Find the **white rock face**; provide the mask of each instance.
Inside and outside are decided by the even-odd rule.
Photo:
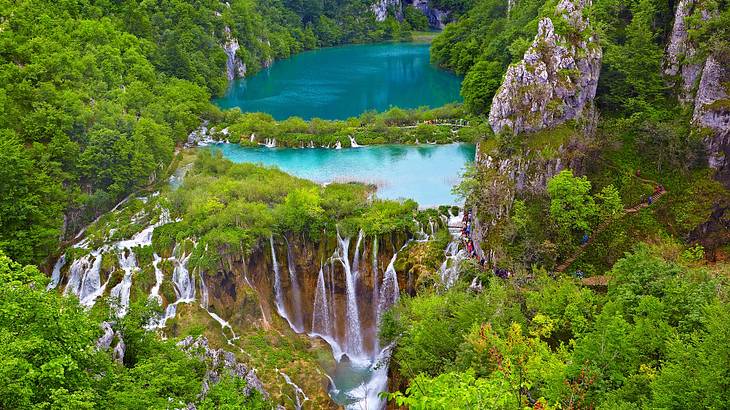
[[[509,67],[503,83],[494,98],[489,116],[489,122],[495,133],[510,132],[517,134],[545,129],[585,115],[587,110],[592,110],[592,103],[595,96],[601,65],[602,53],[598,40],[592,30],[588,19],[583,16],[583,9],[591,4],[591,0],[561,0],[556,7],[556,18],[563,18],[574,32],[570,39],[556,32],[551,18],[544,18],[539,23],[538,32],[531,46],[526,52],[522,61]]]
[[[433,28],[441,30],[445,27],[448,17],[449,12],[442,10],[430,7],[428,0],[413,0],[412,6],[421,11],[427,18],[429,22],[429,26]]]
[[[672,32],[667,46],[664,67],[664,74],[669,77],[670,86],[679,82],[679,100],[686,103],[692,101],[693,93],[702,70],[703,62],[697,60],[697,50],[694,44],[689,40],[688,33],[689,26],[687,20],[694,12],[699,11],[703,22],[712,16],[707,10],[696,10],[700,7],[699,0],[680,0],[676,10]]]
[[[704,140],[708,156],[708,165],[716,170],[718,179],[724,182],[726,186],[730,186],[730,92],[728,85],[730,81],[730,62],[720,60],[721,57],[713,54],[708,57],[702,71],[702,75],[695,99],[695,105],[693,117],[693,123],[696,127],[711,132]]]
[[[238,41],[231,33],[230,28],[226,26],[224,30],[226,41],[225,45],[223,47],[227,56],[226,69],[227,77],[229,81],[233,80],[237,78],[241,78],[245,76],[247,69],[245,64],[236,53],[240,47]]]
[[[372,6],[372,10],[374,13],[377,21],[380,22],[384,21],[387,17],[389,8],[395,10],[397,19],[402,20],[403,13],[402,8],[402,4],[400,0],[376,0]]]

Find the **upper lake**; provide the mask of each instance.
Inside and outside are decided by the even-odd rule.
[[[284,60],[277,61],[270,67],[249,78],[236,80],[231,83],[224,97],[213,101],[222,108],[238,107],[245,112],[265,112],[280,120],[293,116],[309,119],[316,117],[326,119],[344,119],[357,116],[368,110],[384,111],[393,106],[404,108],[416,108],[421,106],[438,107],[448,103],[461,101],[460,92],[461,78],[430,64],[429,43],[385,43],[368,45],[356,45],[326,48],[301,53]]]

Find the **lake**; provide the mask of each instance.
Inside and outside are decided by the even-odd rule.
[[[473,161],[475,153],[475,146],[470,144],[428,145],[379,145],[337,150],[320,148],[305,149],[277,148],[249,148],[234,144],[216,144],[210,149],[220,149],[225,157],[235,162],[249,162],[272,166],[276,166],[287,173],[321,183],[354,181],[374,184],[378,186],[376,197],[386,199],[412,198],[422,207],[459,204],[460,200],[451,194],[451,188],[459,181],[462,171],[466,164]]]
[[[221,108],[239,107],[244,112],[265,112],[280,120],[296,115],[303,118],[343,119],[358,116],[368,110],[384,111],[393,106],[404,108],[416,108],[421,106],[438,107],[448,103],[461,101],[460,92],[461,78],[430,64],[429,43],[386,43],[385,44],[355,45],[327,48],[300,53],[284,60],[277,61],[270,67],[249,78],[232,81],[224,97],[213,101]]]

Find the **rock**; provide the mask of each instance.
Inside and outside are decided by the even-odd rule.
[[[97,350],[108,350],[110,347],[113,340],[115,334],[113,329],[111,323],[105,321],[101,323],[101,328],[105,333],[97,340],[96,347]]]
[[[248,396],[252,394],[254,390],[259,392],[263,397],[268,398],[269,396],[262,383],[255,374],[255,370],[247,368],[244,364],[238,362],[233,353],[220,349],[211,349],[205,337],[199,337],[195,340],[191,335],[178,342],[177,346],[192,355],[197,355],[199,359],[206,362],[208,369],[202,384],[201,397],[205,396],[211,385],[220,381],[223,372],[227,372],[231,376],[246,380],[246,387],[242,393]]]
[[[724,56],[712,54],[706,60],[697,92],[695,98],[695,104],[693,118],[693,125],[708,134],[703,138],[708,158],[708,166],[716,170],[716,178],[730,188],[730,92],[728,85],[730,81],[730,61],[723,61]]]
[[[489,122],[495,133],[511,132],[516,135],[552,127],[591,114],[600,72],[602,53],[598,40],[583,12],[584,7],[590,6],[590,0],[561,0],[556,7],[556,18],[563,18],[572,33],[556,33],[552,19],[548,17],[539,21],[538,32],[531,46],[525,53],[522,61],[509,67],[502,85],[494,97],[489,116]]]
[[[413,0],[412,6],[421,11],[427,18],[429,22],[429,27],[440,30],[444,29],[448,19],[449,12],[430,7],[428,0]]]
[[[247,68],[245,64],[237,55],[237,52],[240,47],[238,41],[231,33],[230,29],[227,25],[224,29],[224,35],[226,42],[223,46],[223,48],[227,56],[226,69],[227,77],[229,81],[239,78],[243,78],[246,74]]]
[[[101,350],[108,351],[111,347],[115,338],[117,342],[113,349],[112,354],[113,359],[122,364],[126,350],[126,346],[121,333],[113,331],[113,323],[103,321],[100,326],[104,333],[96,342],[96,349]]]
[[[120,363],[123,363],[126,350],[126,346],[122,338],[122,336],[119,332],[115,332],[117,339],[117,343],[113,350],[112,355],[113,359]]]
[[[403,13],[401,0],[376,0],[371,9],[375,15],[377,21],[380,22],[384,21],[387,18],[389,9],[395,10],[395,17],[399,20],[403,20]]]
[[[705,9],[699,9],[702,1],[694,0],[680,0],[676,10],[673,27],[667,47],[664,67],[664,74],[669,77],[668,81],[670,85],[675,86],[677,80],[681,81],[679,92],[679,100],[685,103],[691,102],[693,98],[693,93],[702,69],[702,61],[698,61],[696,45],[689,40],[688,32],[689,28],[687,19],[696,12],[702,13],[700,21],[705,21],[713,15]]]

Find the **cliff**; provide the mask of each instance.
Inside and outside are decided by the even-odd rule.
[[[554,17],[543,18],[539,23],[538,32],[532,44],[525,53],[522,61],[509,67],[502,85],[494,97],[489,116],[489,122],[495,134],[506,133],[519,134],[537,131],[565,123],[566,121],[587,116],[593,109],[592,103],[595,96],[601,64],[602,52],[595,33],[591,27],[588,18],[583,15],[584,8],[590,5],[590,0],[561,0],[556,7]],[[560,19],[559,24],[553,24],[553,18]]]
[[[708,160],[708,165],[716,171],[716,178],[725,184],[725,186],[730,187],[730,86],[730,58],[724,54],[718,53],[709,55],[704,65],[701,78],[695,98],[693,118],[693,125],[699,129],[706,149]]]

